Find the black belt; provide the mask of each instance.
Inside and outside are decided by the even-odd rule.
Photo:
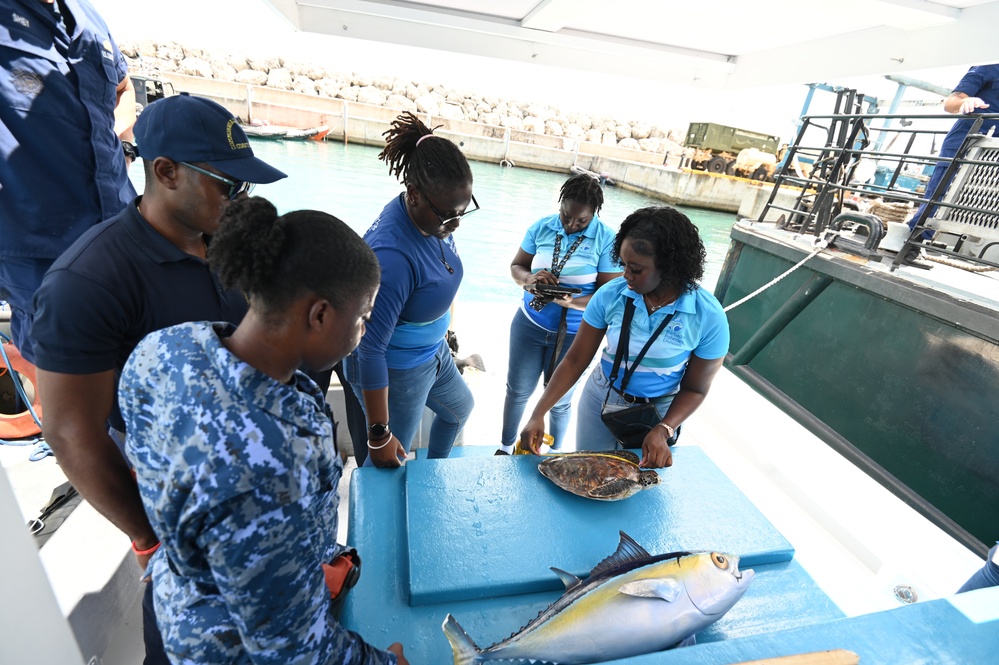
[[[631,395],[621,391],[613,387],[612,388],[627,404],[635,404],[652,403],[665,397],[666,397],[676,394],[674,393],[668,393],[664,395],[656,397],[642,397]]]

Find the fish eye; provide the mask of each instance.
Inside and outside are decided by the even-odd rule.
[[[720,569],[725,570],[729,568],[729,563],[728,559],[725,555],[718,553],[712,553],[711,558],[715,565]]]

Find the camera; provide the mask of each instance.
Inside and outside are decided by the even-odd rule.
[[[528,304],[532,309],[539,312],[556,298],[565,295],[581,294],[582,289],[578,287],[572,287],[540,283],[533,284],[533,290],[536,295]]]
[[[581,294],[582,289],[578,287],[570,287],[566,286],[538,283],[534,285],[534,290],[536,294],[542,297],[559,297],[565,295]]]

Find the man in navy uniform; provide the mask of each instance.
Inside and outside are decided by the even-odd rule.
[[[33,295],[53,260],[90,227],[120,212],[136,194],[129,180],[122,140],[130,139],[135,116],[135,97],[124,58],[111,38],[107,26],[87,0],[0,0],[0,221],[0,298],[12,305],[11,328],[16,345],[26,360],[34,361],[31,333]]]
[[[973,114],[990,113],[999,113],[999,63],[971,67],[944,102],[944,110],[949,113],[967,116],[956,121],[943,140],[939,154],[939,158],[954,158],[972,127],[975,120]],[[938,162],[925,189],[925,196],[931,197],[947,172],[948,162]],[[984,119],[978,133],[986,134],[999,128],[999,119]],[[909,220],[909,227],[913,229],[925,206],[924,203]],[[935,214],[932,208],[926,217]]]

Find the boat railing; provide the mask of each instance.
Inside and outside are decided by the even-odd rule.
[[[775,177],[775,185],[757,220],[776,219],[779,227],[816,236],[847,229],[867,237],[863,243],[839,240],[840,248],[890,263],[891,271],[918,258],[920,252],[951,257],[951,262],[980,271],[999,267],[999,139],[978,133],[984,121],[999,118],[999,114],[975,114],[967,137],[953,159],[932,154],[957,118],[950,114],[843,114],[803,116],[798,134]],[[933,192],[925,189],[933,169],[947,169]],[[889,250],[881,244],[889,230],[904,238]],[[907,219],[914,221],[912,229],[888,229],[891,223],[900,224]],[[873,121],[880,121],[882,126],[871,128]],[[886,204],[875,210],[873,203]]]

